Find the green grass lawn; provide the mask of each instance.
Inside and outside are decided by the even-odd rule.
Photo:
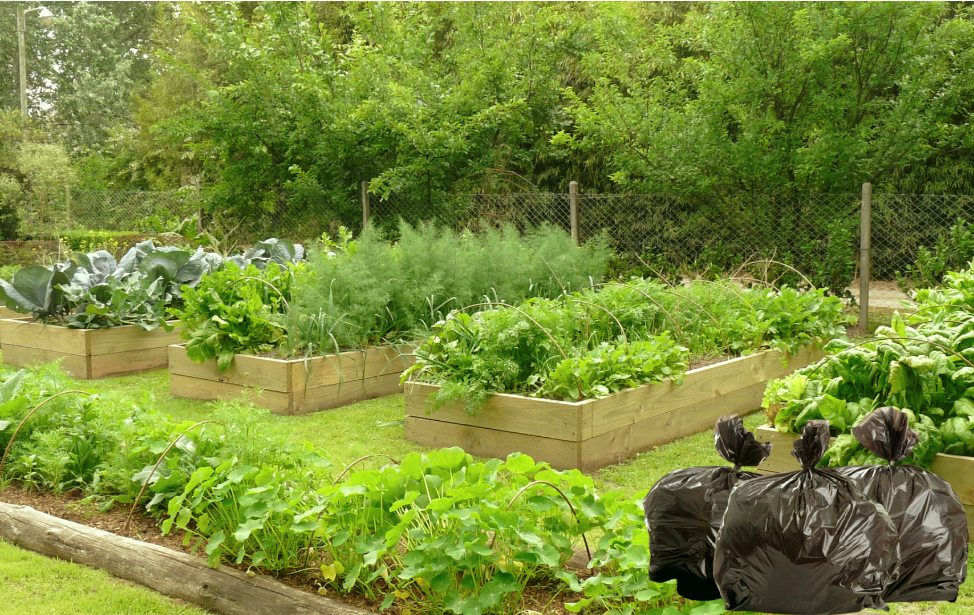
[[[154,591],[122,581],[102,571],[62,561],[58,561],[20,549],[0,540],[0,595],[3,601],[2,612],[7,615],[202,615],[205,611],[179,603]]]
[[[10,613],[97,613],[101,615],[168,613],[197,613],[149,590],[135,588],[106,574],[77,565],[60,562],[52,566],[49,560],[0,543],[0,576],[4,596],[13,595]],[[402,395],[396,395],[322,412],[292,417],[266,415],[268,425],[288,428],[297,442],[309,442],[327,451],[338,469],[368,454],[386,454],[398,459],[410,452],[429,450],[404,440]],[[663,475],[678,468],[705,465],[727,465],[714,451],[712,434],[708,431],[655,448],[624,462],[592,474],[601,490],[619,490],[634,497],[641,496]],[[212,414],[212,407],[204,402],[169,397],[169,371],[163,370],[140,375],[97,381],[76,381],[73,386],[99,395],[108,404],[123,408],[135,403],[148,404],[178,419],[201,420]],[[974,613],[974,581],[968,581],[962,589],[962,596],[956,604],[903,605],[893,607],[893,612],[903,615],[957,615]],[[746,417],[746,424],[751,430],[764,422],[761,412]],[[969,577],[974,576],[973,553],[969,563]],[[365,461],[381,466],[385,460]]]

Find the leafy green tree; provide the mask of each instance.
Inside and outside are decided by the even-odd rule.
[[[587,56],[584,63],[596,85],[589,97],[575,96],[571,106],[576,128],[558,135],[554,142],[570,148],[604,153],[612,177],[623,189],[661,193],[726,195],[810,192],[855,192],[865,180],[899,189],[970,190],[972,175],[958,172],[957,163],[939,168],[933,163],[968,151],[972,30],[969,11],[935,3],[898,4],[868,3],[716,3],[699,5],[674,25],[642,26],[629,15],[595,24],[600,42],[598,51]]]
[[[44,5],[54,13],[54,24],[47,29],[32,15],[28,16],[26,32],[28,103],[31,118],[47,125],[50,133],[59,136],[73,153],[82,155],[98,149],[111,135],[119,123],[126,123],[131,117],[130,96],[147,84],[150,64],[147,52],[152,23],[153,2],[49,2]],[[19,109],[19,91],[16,28],[16,3],[6,3],[0,7],[0,56],[7,61],[0,62],[0,102],[3,107]]]

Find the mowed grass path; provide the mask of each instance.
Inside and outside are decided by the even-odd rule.
[[[107,574],[63,561],[54,565],[47,559],[0,542],[0,593],[13,599],[6,602],[4,613],[28,614],[65,613],[116,615],[167,613],[179,614],[204,612],[177,603],[149,590],[134,587]],[[430,450],[404,440],[402,395],[396,395],[308,415],[288,417],[264,414],[268,425],[286,426],[297,443],[308,442],[327,451],[338,469],[365,455],[384,454],[400,459],[409,452]],[[601,490],[619,490],[633,497],[642,496],[660,477],[673,470],[692,466],[727,465],[714,451],[712,434],[708,431],[688,437],[641,454],[626,462],[595,472],[592,476]],[[140,375],[96,381],[77,381],[71,386],[98,394],[105,403],[122,408],[136,404],[149,405],[180,420],[203,420],[212,413],[212,406],[204,402],[174,398],[169,395],[169,375],[167,369]],[[962,589],[961,597],[956,604],[893,605],[892,612],[902,615],[951,615],[974,614],[974,581],[969,580]],[[765,422],[761,413],[754,413],[744,420],[750,430]],[[974,555],[969,555],[968,578],[974,577]],[[382,464],[382,460],[364,463]]]

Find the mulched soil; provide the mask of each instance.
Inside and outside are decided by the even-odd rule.
[[[191,546],[184,545],[185,533],[179,530],[163,537],[156,521],[136,515],[125,529],[129,508],[117,505],[107,512],[99,513],[97,505],[84,501],[80,492],[76,491],[56,496],[50,493],[24,489],[15,481],[0,493],[0,501],[11,504],[28,506],[46,514],[137,540],[162,546],[173,550],[196,555]],[[583,597],[578,594],[559,592],[560,587],[536,584],[526,587],[518,612],[535,612],[547,615],[570,615],[563,602],[575,602]],[[377,589],[378,600],[370,600],[364,596],[355,594],[345,595],[330,591],[325,594],[327,598],[377,613],[385,592]],[[294,588],[311,593],[317,593],[320,586],[316,578],[306,572],[277,578],[283,583]],[[583,551],[568,563],[567,567],[573,569],[581,579],[593,573],[585,569],[586,559]],[[422,613],[417,605],[396,604],[382,613],[392,615],[401,615],[405,606],[411,613]],[[240,565],[234,567],[245,572],[248,567]]]

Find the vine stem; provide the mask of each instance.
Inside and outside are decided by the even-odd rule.
[[[167,447],[159,457],[152,470],[144,482],[126,518],[125,524],[123,526],[123,531],[127,531],[139,502],[148,486],[149,482],[155,474],[159,466],[166,456],[182,437],[186,436],[180,433]],[[211,420],[205,420],[197,423],[187,429],[186,432],[191,431],[197,427],[209,423],[223,424],[217,421]]]
[[[647,293],[633,286],[620,282],[615,282],[610,285],[618,285],[640,293],[652,302],[670,319],[684,343],[684,348],[685,346],[689,352],[690,346],[686,337],[682,329],[673,316],[654,298]]]
[[[688,301],[697,307],[711,319],[720,332],[724,340],[725,346],[730,346],[726,334],[718,321],[711,312],[704,308],[702,304],[688,297],[681,295],[672,291],[660,288],[658,291],[673,296],[679,299]],[[652,299],[651,296],[637,288],[621,282],[609,282],[596,285],[601,286],[615,285],[622,286],[641,293],[648,298]],[[679,326],[674,322],[674,324],[679,330]],[[662,309],[658,302],[656,305]]]
[[[374,457],[384,457],[390,460],[393,464],[398,465],[401,463],[389,455],[383,454],[370,454],[361,457],[350,463],[334,481],[333,486],[338,484],[351,469],[352,467],[361,462]]]
[[[735,278],[737,274],[742,272],[745,267],[750,264],[765,263],[777,264],[792,271],[800,276],[810,288],[818,290],[813,283],[803,274],[794,267],[773,259],[760,259],[758,260],[750,260],[742,265],[735,273]],[[764,283],[768,283],[766,279]],[[780,276],[775,280],[780,279]]]
[[[627,348],[629,344],[627,335],[620,320],[607,308],[594,303],[573,298],[570,298],[571,301],[600,309],[606,313],[615,321],[621,332],[625,345],[626,343]]]
[[[755,308],[738,292],[736,291],[728,285],[722,285],[712,281],[701,278],[697,278],[699,279],[694,280],[694,283],[704,283],[713,285],[719,288],[724,288],[729,291],[740,299],[752,312],[756,312]]]
[[[6,447],[0,462],[0,474],[2,474],[2,470],[12,445],[20,431],[28,419],[38,410],[52,400],[63,395],[74,394],[91,395],[87,392],[78,390],[68,390],[54,395],[48,398],[33,408],[19,423]]]
[[[520,496],[531,487],[541,485],[550,487],[556,491],[563,499],[569,507],[577,523],[578,521],[578,514],[568,498],[560,488],[553,484],[547,481],[533,481],[520,489],[514,496],[507,506],[505,510],[509,511],[510,509]],[[584,531],[581,534],[588,558],[591,561],[591,553]],[[493,549],[497,534],[495,531],[487,548]]]

